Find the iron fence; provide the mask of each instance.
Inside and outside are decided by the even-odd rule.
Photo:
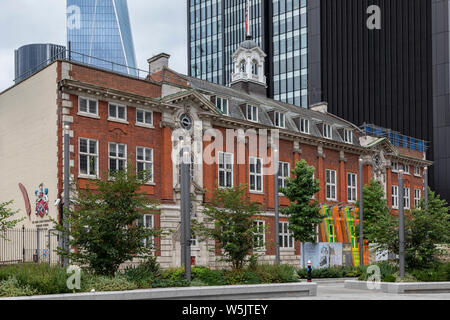
[[[59,263],[60,259],[56,251],[58,247],[60,238],[58,232],[55,230],[37,229],[28,229],[23,227],[20,229],[14,229],[0,232],[0,264],[13,264],[25,262],[48,263],[54,265]]]

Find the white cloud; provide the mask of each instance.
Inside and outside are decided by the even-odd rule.
[[[14,50],[24,45],[34,43],[53,43],[66,45],[66,41],[65,0],[1,0],[0,6],[0,92],[12,85],[14,77]],[[129,11],[138,65],[140,69],[148,70],[147,59],[161,52],[165,52],[171,55],[170,67],[179,72],[187,73],[187,5],[185,0],[128,0]]]

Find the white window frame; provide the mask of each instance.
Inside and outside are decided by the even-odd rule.
[[[358,175],[354,173],[347,173],[347,201],[350,203],[354,203],[356,202],[358,198],[357,191],[358,180]],[[354,184],[352,183],[353,181],[352,177],[353,179],[354,177]]]
[[[225,98],[220,97],[216,97],[216,107],[225,115],[229,115],[229,100]],[[226,102],[226,110],[224,110],[224,102]]]
[[[255,235],[255,245],[253,249],[256,251],[265,251],[266,237],[266,229],[265,220],[254,220],[254,225],[255,223],[257,227],[259,232],[258,231]],[[262,241],[262,245],[258,245],[256,244],[261,244]]]
[[[81,115],[89,116],[94,117],[98,117],[99,109],[99,105],[98,100],[80,96],[78,98],[78,114]],[[81,108],[81,100],[86,100],[86,103],[87,111],[82,111]],[[95,102],[95,106],[96,112],[94,113],[90,112],[90,102]]]
[[[419,205],[421,198],[421,189],[414,189],[414,205],[416,209]]]
[[[234,166],[233,162],[234,158],[234,154],[232,153],[219,151],[218,154],[218,184],[219,188],[229,188],[233,187],[234,177],[233,178],[234,172]],[[224,185],[221,185],[220,176],[221,173],[223,173],[223,179]],[[228,180],[227,176],[229,177],[230,181],[229,181]],[[230,182],[229,185],[227,183]]]
[[[324,123],[323,126],[323,134],[324,138],[331,139],[333,138],[333,133],[332,126],[329,124]]]
[[[337,199],[337,172],[336,170],[326,169],[326,199],[332,201],[336,201]],[[334,182],[332,181],[332,177],[334,177]]]
[[[124,161],[124,165],[123,166],[125,171],[127,168],[127,145],[125,144],[113,142],[109,142],[108,145],[108,169],[111,173],[111,168],[110,163],[111,165],[111,160],[115,160],[116,162],[117,168],[119,167],[118,165],[119,161]],[[119,154],[119,146],[122,146],[120,145],[124,146],[124,157],[120,157]],[[111,145],[115,145],[115,151],[116,155],[115,156],[111,156]]]
[[[421,177],[421,167],[419,166],[414,166],[414,176],[419,177]]]
[[[391,165],[392,168],[392,172],[398,172],[398,162],[392,162]]]
[[[404,209],[409,209],[411,208],[410,203],[410,188],[408,187],[404,187]]]
[[[262,158],[254,157],[249,157],[249,187],[251,192],[253,192],[262,193],[264,189],[263,184],[263,162]],[[254,182],[255,180],[254,188],[252,188],[251,181],[251,177],[254,176]],[[260,184],[261,188],[259,190],[257,187],[257,183],[259,177],[260,179]],[[257,169],[258,167],[258,162],[260,162],[260,171],[259,173]],[[254,171],[253,173],[251,169],[252,163],[254,166]]]
[[[154,182],[154,150],[151,148],[139,146],[137,146],[136,149],[136,172],[139,173],[138,164],[143,164],[144,170],[150,170],[151,175],[149,180],[146,181],[147,184],[153,184]],[[142,149],[144,159],[138,159],[139,149]],[[146,160],[146,154],[148,150],[150,153],[150,160]]]
[[[279,224],[279,238],[280,248],[283,249],[294,249],[294,245],[295,241],[292,233],[289,229],[289,222],[284,221],[280,221]]]
[[[154,117],[153,111],[141,109],[136,109],[136,125],[148,127],[153,128],[153,115]],[[139,121],[138,120],[138,113],[141,112],[143,113],[143,122]],[[148,123],[147,119],[147,115],[150,115],[150,120]]]
[[[397,185],[392,185],[392,208],[394,209],[398,209],[399,207],[399,189]]]
[[[123,122],[127,122],[127,106],[115,103],[109,102],[108,105],[108,120],[115,121]],[[124,118],[120,118],[119,115],[119,109],[122,108],[123,108],[124,114]],[[112,108],[116,108],[115,109],[116,116],[111,116],[111,110]]]
[[[79,166],[79,176],[83,177],[94,178],[98,178],[99,174],[99,145],[98,140],[80,137],[78,141],[78,145],[79,157],[78,156],[79,163],[78,168]],[[88,164],[88,168],[87,169],[88,173],[82,173],[81,170],[81,157],[83,156],[87,157]],[[90,171],[90,166],[91,158],[95,158],[95,174],[92,174],[88,171]],[[81,149],[81,140],[86,140],[87,142],[87,152],[82,152]],[[91,142],[95,142],[96,146],[96,153],[90,153],[90,144]]]
[[[284,129],[285,127],[286,129],[286,123],[285,114],[278,111],[274,111],[274,123],[275,127]]]
[[[279,164],[278,171],[278,184],[279,188],[282,187],[286,187],[286,178],[289,178],[290,176],[290,163],[288,162],[279,161],[278,166]]]
[[[307,119],[301,118],[299,122],[300,126],[300,132],[306,134],[310,134],[310,121]]]
[[[408,164],[404,164],[403,162],[402,166],[404,173],[405,174],[411,175],[410,174],[410,165]]]
[[[247,104],[246,109],[246,119],[249,121],[254,122],[258,122],[258,107],[256,106],[251,105]],[[250,114],[250,118],[249,116]]]
[[[351,144],[353,144],[353,134],[352,130],[348,129],[344,129],[344,142]]]

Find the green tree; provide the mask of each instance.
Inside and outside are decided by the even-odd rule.
[[[436,261],[436,255],[440,253],[437,244],[448,244],[450,239],[450,225],[448,213],[449,209],[446,202],[429,189],[429,203],[428,214],[425,210],[425,203],[423,199],[419,202],[419,207],[405,211],[405,259],[407,268],[412,269],[416,268],[421,269],[429,267]],[[370,243],[375,243],[378,249],[385,250],[397,254],[399,253],[399,242],[398,217],[391,214],[389,211],[382,186],[377,182],[372,180],[368,185],[364,186],[363,190],[364,218],[364,238]]]
[[[371,243],[377,244],[377,248],[381,250],[398,251],[398,232],[397,228],[398,222],[390,212],[382,185],[372,178],[369,184],[363,185],[363,225],[364,239]],[[356,236],[359,237],[359,228],[356,228]],[[359,208],[359,200],[355,205]]]
[[[260,208],[258,203],[249,201],[246,195],[247,186],[243,185],[239,185],[232,188],[220,189],[215,189],[212,196],[205,205],[205,209],[203,210],[204,218],[203,222],[194,221],[193,226],[195,233],[201,239],[213,239],[218,243],[224,254],[222,260],[232,264],[233,269],[240,270],[244,265],[246,256],[250,254],[256,243],[256,237],[259,231],[254,224],[253,216],[259,213]]]
[[[77,198],[72,200],[74,205],[69,212],[68,221],[70,228],[67,232],[61,224],[56,228],[70,238],[69,243],[70,247],[75,248],[74,252],[59,250],[62,255],[68,257],[73,261],[87,266],[97,274],[113,276],[121,264],[134,258],[148,258],[152,253],[152,246],[147,239],[159,235],[160,231],[146,228],[142,222],[144,214],[155,214],[157,204],[144,193],[140,192],[140,188],[145,184],[147,174],[137,173],[129,160],[127,170],[110,172],[109,177],[104,180],[98,180],[84,190],[77,186]]]
[[[290,201],[290,205],[280,212],[288,216],[289,228],[295,239],[301,242],[315,242],[316,232],[316,227],[322,220],[319,210],[320,208],[317,201],[311,199],[320,189],[318,180],[314,178],[314,167],[308,165],[304,159],[296,162],[295,167],[292,171],[294,177],[286,179],[286,187],[279,189]]]
[[[437,246],[439,244],[450,244],[450,219],[448,214],[449,208],[446,201],[429,189],[428,213],[426,212],[424,198],[419,202],[419,206],[411,211],[411,216],[406,223],[405,240],[406,238],[405,251],[405,257],[406,263],[409,268],[425,268],[431,266],[436,260],[436,256],[441,253]]]
[[[17,220],[11,219],[14,215],[18,213],[19,211],[15,211],[9,208],[9,206],[14,202],[12,201],[7,201],[9,202],[0,203],[0,238],[6,239],[4,232],[15,227],[19,222],[25,219],[26,218],[19,219]]]

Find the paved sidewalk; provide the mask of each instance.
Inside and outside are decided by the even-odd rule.
[[[392,294],[386,293],[376,290],[360,290],[344,288],[344,283],[340,282],[328,282],[318,282],[318,287],[317,296],[305,297],[291,297],[287,298],[272,296],[274,297],[266,298],[263,299],[282,300],[450,300],[450,293],[422,294]]]

